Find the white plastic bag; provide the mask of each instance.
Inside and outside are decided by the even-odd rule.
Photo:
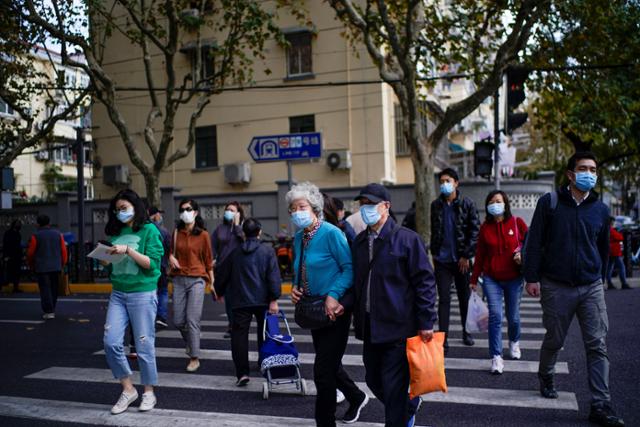
[[[486,332],[488,331],[489,315],[488,309],[476,291],[472,291],[469,299],[466,323],[466,331],[470,333]]]

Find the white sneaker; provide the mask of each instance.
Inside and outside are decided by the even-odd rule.
[[[501,374],[503,373],[504,365],[503,358],[500,356],[494,356],[492,360],[492,362],[491,373],[496,374]]]
[[[42,318],[46,320],[53,319],[55,318],[55,313],[44,313],[42,317]]]
[[[149,411],[154,408],[157,402],[154,392],[145,392],[142,396],[142,401],[139,408],[139,411]]]
[[[125,412],[132,402],[133,403],[138,397],[138,393],[135,389],[131,394],[127,394],[126,392],[122,392],[118,400],[111,410],[111,414],[116,415]]]
[[[343,393],[339,390],[337,388],[336,393],[336,403],[338,404],[342,403],[345,399],[345,397]]]
[[[520,348],[519,341],[513,342],[510,341],[509,346],[510,354],[511,358],[515,360],[519,360],[521,357],[521,352]]]

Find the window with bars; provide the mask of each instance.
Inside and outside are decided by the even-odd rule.
[[[396,155],[399,156],[410,155],[410,148],[404,135],[404,128],[402,108],[399,104],[394,104],[394,123],[395,131]],[[423,135],[425,138],[428,134],[428,119],[426,113],[427,106],[425,101],[420,101],[421,126]]]
[[[287,48],[287,76],[292,77],[301,76],[312,73],[312,49],[311,44],[312,36],[311,32],[303,31],[304,32],[299,32],[288,34],[285,37],[289,45]]]
[[[203,168],[218,167],[217,136],[216,126],[196,127],[195,158],[196,163],[195,168]]]
[[[315,115],[304,115],[302,116],[294,116],[289,118],[289,132],[294,133],[315,132]]]

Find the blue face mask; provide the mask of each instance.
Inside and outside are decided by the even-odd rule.
[[[377,205],[367,204],[369,205],[362,205],[360,208],[360,213],[363,221],[369,226],[374,225],[380,221],[381,215],[377,209]]]
[[[503,203],[492,203],[494,204],[489,204],[487,207],[487,211],[490,215],[495,216],[501,216],[504,214],[505,208],[505,204]]]
[[[154,221],[156,225],[160,226],[161,225],[163,224],[163,217],[161,217],[156,221]]]
[[[584,192],[589,191],[594,188],[597,182],[597,175],[589,172],[579,172],[575,173],[575,180],[576,178],[575,185],[579,190]]]
[[[305,228],[310,226],[314,222],[309,211],[297,211],[291,214],[291,219],[294,225],[299,228]]]
[[[123,223],[126,223],[130,221],[134,216],[134,212],[133,208],[128,210],[122,211],[118,211],[116,217],[117,215],[117,219]]]
[[[454,191],[455,190],[452,182],[445,182],[440,185],[440,191],[442,195],[447,196],[451,195]]]
[[[236,213],[232,211],[228,210],[227,209],[224,213],[224,218],[225,220],[230,222],[231,221],[234,219]]]

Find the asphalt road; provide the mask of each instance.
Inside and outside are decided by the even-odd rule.
[[[41,323],[39,302],[34,294],[4,295],[0,296],[0,426],[144,425],[162,426],[201,425],[313,425],[313,397],[304,397],[291,393],[273,393],[268,400],[262,400],[260,372],[254,371],[251,386],[244,390],[234,388],[233,365],[228,352],[208,352],[197,374],[187,374],[184,369],[187,361],[182,340],[175,337],[175,328],[162,332],[156,340],[160,385],[156,391],[159,403],[156,410],[143,415],[132,409],[116,418],[107,412],[118,396],[121,387],[112,381],[104,356],[100,354],[107,295],[85,295],[63,298],[59,303],[56,319]],[[538,397],[535,367],[538,355],[537,344],[542,338],[539,306],[533,298],[523,298],[523,326],[531,329],[521,337],[523,341],[531,341],[531,349],[523,349],[523,364],[515,364],[501,376],[493,376],[488,371],[490,364],[486,347],[480,347],[483,336],[477,336],[479,346],[469,348],[461,345],[450,349],[447,366],[447,381],[451,393],[429,395],[417,419],[417,426],[588,426],[589,394],[586,378],[586,362],[577,321],[573,325],[559,361],[566,362],[567,373],[557,375],[557,388],[563,393],[559,409],[548,409],[551,402]],[[640,288],[628,291],[608,291],[606,295],[610,325],[608,342],[611,365],[611,388],[614,405],[624,417],[627,426],[640,426],[640,405],[638,401],[640,378],[640,333],[638,329],[640,302]],[[224,327],[223,307],[207,298],[204,310],[203,350],[230,350],[230,342],[220,337]],[[364,382],[364,369],[359,359],[361,344],[349,343],[344,361],[346,368],[356,382]],[[363,411],[360,426],[383,422],[383,406],[373,399]],[[312,346],[305,331],[293,329],[300,353],[312,353]],[[302,373],[312,387],[312,365],[303,361]],[[338,417],[346,410],[346,404],[338,405]],[[452,316],[452,324],[459,325],[457,310]],[[452,332],[452,336],[460,336],[460,332]]]

